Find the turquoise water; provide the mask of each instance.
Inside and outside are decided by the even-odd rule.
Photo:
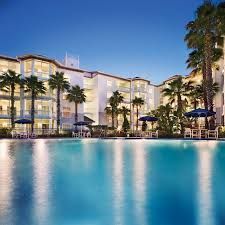
[[[225,142],[207,141],[142,140],[71,140],[40,140],[26,141],[0,140],[0,225],[7,225],[196,225],[225,225]]]

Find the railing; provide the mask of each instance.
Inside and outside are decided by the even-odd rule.
[[[39,98],[56,98],[56,94],[55,96],[54,94],[50,92],[46,92],[45,94],[40,94],[36,97]],[[31,93],[30,92],[26,92],[25,91],[24,96],[27,97],[31,98]]]
[[[35,116],[48,117],[50,116],[50,111],[42,110],[35,110]],[[24,112],[24,116],[30,116],[31,114],[31,110],[25,110]]]
[[[85,89],[94,89],[95,87],[95,85],[93,84],[84,84],[83,87]]]
[[[145,87],[133,87],[133,90],[136,92],[147,92],[147,88]]]
[[[121,86],[117,86],[117,88],[119,91],[130,92],[130,87]]]
[[[10,91],[8,92],[0,91],[0,96],[5,96],[10,97],[11,93]],[[14,92],[14,96],[17,97],[21,96],[20,95],[20,92]]]
[[[0,110],[0,117],[10,117],[11,115],[10,110]],[[19,116],[20,115],[20,111],[16,111],[16,116]]]

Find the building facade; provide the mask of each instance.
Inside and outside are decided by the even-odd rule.
[[[145,115],[152,110],[156,109],[160,105],[164,105],[168,103],[169,99],[163,95],[162,90],[167,87],[169,83],[180,75],[175,75],[166,80],[161,85],[154,85],[148,80],[139,77],[129,78],[124,78],[120,76],[97,71],[89,71],[78,68],[78,63],[74,62],[70,59],[66,59],[62,62],[40,55],[34,55],[30,54],[14,58],[5,56],[0,56],[0,73],[6,72],[10,69],[21,75],[24,78],[34,75],[38,77],[38,79],[43,81],[47,90],[46,94],[38,96],[35,106],[35,129],[49,129],[56,128],[56,92],[51,90],[48,85],[48,80],[51,74],[55,74],[56,71],[63,72],[65,76],[71,85],[78,85],[85,90],[86,102],[78,105],[78,120],[84,120],[84,116],[93,120],[95,125],[111,125],[111,117],[106,115],[105,110],[109,103],[108,102],[114,91],[118,90],[124,98],[124,102],[120,106],[125,106],[132,111],[128,117],[132,128],[136,122],[137,116],[131,102],[136,96],[144,99],[145,103],[141,108],[138,116]],[[216,113],[216,123],[224,125],[225,108],[224,104],[225,100],[224,89],[225,82],[224,78],[225,62],[224,56],[218,63],[217,67],[213,71],[213,79],[220,85],[220,90],[215,97],[214,102]],[[26,93],[18,86],[15,93],[15,101],[16,119],[23,118],[30,118],[31,104],[31,97],[29,93]],[[72,129],[75,118],[75,108],[73,103],[69,103],[66,99],[66,93],[62,93],[61,98],[61,129]],[[6,92],[0,91],[0,127],[10,127],[10,93]],[[191,74],[182,78],[186,81],[192,80],[197,84],[201,84],[201,75],[195,75]],[[122,126],[123,118],[119,114],[118,119],[119,129]]]

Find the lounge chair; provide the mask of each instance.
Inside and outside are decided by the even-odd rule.
[[[37,136],[35,133],[31,133],[29,137],[29,138],[33,139],[38,137]]]
[[[15,131],[12,131],[11,134],[12,134],[12,138],[20,138],[20,134]]]
[[[86,135],[86,137],[91,137],[91,132],[87,132]]]
[[[72,137],[77,138],[79,137],[79,134],[75,132],[72,132]]]
[[[158,130],[154,132],[151,132],[151,137],[154,138],[158,138]]]
[[[22,139],[27,139],[28,137],[28,133],[27,132],[23,132],[19,134],[19,137]]]
[[[218,128],[217,126],[215,130],[208,130],[208,138],[211,138],[218,139]]]
[[[192,136],[191,128],[185,128],[184,134],[184,138],[191,138]]]
[[[191,132],[191,137],[194,138],[199,138],[199,130],[197,129],[192,129]]]

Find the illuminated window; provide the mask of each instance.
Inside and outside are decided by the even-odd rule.
[[[8,68],[9,70],[8,65],[8,61],[4,60],[0,60],[0,72],[7,72]]]
[[[24,61],[24,72],[27,73],[32,72],[32,60],[26,60],[28,61]]]

